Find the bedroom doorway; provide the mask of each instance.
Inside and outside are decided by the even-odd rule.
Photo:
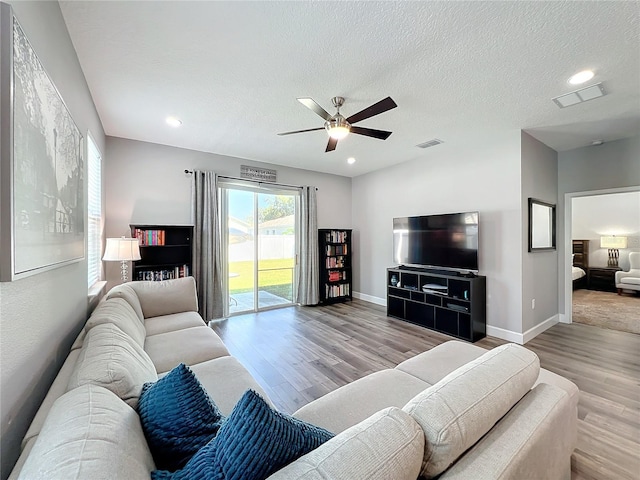
[[[570,248],[566,253],[565,265],[570,265],[572,270],[568,280],[565,301],[567,317],[570,321],[610,329],[640,334],[640,321],[637,317],[637,312],[640,307],[640,296],[629,291],[617,296],[615,284],[615,271],[629,270],[629,252],[640,251],[640,187],[626,188],[568,194],[565,200],[565,206],[570,208],[565,211],[565,232],[571,237]],[[601,246],[601,238],[614,235],[627,238],[627,247],[619,250],[618,267],[610,265],[607,248]]]
[[[224,283],[223,290],[229,315],[258,311],[292,305],[295,294],[294,282],[298,243],[298,229],[296,224],[299,192],[295,190],[288,190],[261,185],[256,186],[241,182],[221,183],[221,211],[223,254],[225,259],[223,277]]]

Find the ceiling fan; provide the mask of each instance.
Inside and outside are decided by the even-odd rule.
[[[336,115],[331,115],[311,98],[297,98],[298,101],[324,119],[325,122],[323,127],[280,133],[278,135],[288,135],[326,129],[330,137],[325,152],[333,151],[336,148],[338,140],[344,138],[350,133],[358,134],[375,138],[385,140],[390,136],[392,132],[373,129],[355,126],[353,124],[382,113],[397,107],[396,103],[389,97],[382,100],[347,118],[340,114],[339,108],[344,104],[344,97],[333,97],[332,102],[336,109]]]

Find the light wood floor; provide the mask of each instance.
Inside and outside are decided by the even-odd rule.
[[[291,413],[303,405],[345,384],[379,370],[392,367],[405,360],[452,338],[411,324],[387,317],[385,308],[355,299],[348,303],[317,307],[295,307],[239,316],[213,324],[214,330],[221,336],[231,353],[248,368],[280,410]],[[626,333],[577,324],[557,324],[525,345],[538,354],[542,367],[564,376],[576,383],[580,389],[578,433],[578,443],[572,458],[573,480],[602,479],[640,479],[640,335]],[[504,344],[503,340],[487,337],[476,344],[488,348]]]

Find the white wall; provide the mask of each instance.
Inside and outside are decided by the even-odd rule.
[[[69,347],[87,316],[87,263],[83,261],[14,282],[0,283],[0,334],[1,446],[0,478],[6,478],[19,454],[21,440],[46,392],[69,351]],[[84,135],[90,130],[99,148],[104,152],[104,133],[69,36],[57,2],[11,2],[14,12],[44,67],[60,92],[76,123]]]
[[[600,247],[600,237],[613,234],[627,237],[628,245],[626,249],[620,249],[619,266],[624,270],[629,270],[629,253],[633,251],[640,251],[640,192],[626,192],[622,193],[589,196],[573,198],[572,205],[572,239],[589,239],[589,265],[593,267],[600,266],[606,266],[608,261],[608,250]]]
[[[558,317],[558,259],[557,250],[534,252],[528,252],[528,198],[534,198],[550,204],[557,204],[557,153],[526,133],[522,131],[521,161],[522,165],[521,185],[522,219],[521,231],[522,239],[521,250],[523,254],[522,261],[523,265],[522,274],[522,313],[523,333],[538,326],[543,330],[557,323]],[[540,333],[536,330],[532,330],[525,340]],[[535,300],[535,310],[532,306],[532,300]]]
[[[425,150],[422,159],[408,162],[353,178],[352,207],[354,242],[354,289],[363,298],[383,303],[386,297],[386,268],[392,267],[392,221],[394,217],[468,211],[479,211],[479,274],[487,276],[487,324],[492,335],[506,337],[512,332],[522,333],[522,250],[520,174],[521,139],[519,130],[513,130],[487,139],[482,145],[464,145],[444,144]]]
[[[125,235],[130,236],[129,223],[162,224],[191,224],[191,176],[183,173],[185,169],[213,170],[222,176],[240,177],[240,165],[249,165],[277,170],[278,183],[294,185],[312,185],[317,187],[318,228],[351,228],[351,178],[251,161],[225,156],[112,137],[107,137],[106,186],[106,233],[108,237]],[[107,278],[111,283],[119,279],[119,265],[106,264]]]
[[[570,306],[571,292],[570,263],[566,259],[566,255],[570,256],[571,248],[570,227],[566,233],[565,223],[571,218],[571,203],[565,205],[565,197],[576,195],[582,192],[605,191],[609,189],[630,189],[637,190],[640,186],[640,136],[605,143],[599,146],[591,146],[558,153],[558,238],[559,284],[564,291],[559,300],[559,311],[564,314]]]

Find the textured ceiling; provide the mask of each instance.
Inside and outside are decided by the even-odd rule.
[[[107,135],[116,136],[348,176],[354,176],[405,161],[437,155],[439,150],[479,142],[499,131],[523,129],[558,151],[586,146],[596,139],[609,141],[631,136],[640,132],[640,2],[515,1],[511,2],[223,2],[149,1],[145,2],[61,1],[61,9]],[[386,142],[353,134],[339,142],[335,152],[324,153],[328,135],[322,131],[277,137],[277,132],[322,127],[322,119],[296,101],[296,97],[311,97],[332,113],[331,97],[340,95],[346,99],[342,112],[346,117],[389,95],[399,107],[357,125],[394,132]],[[569,76],[587,67],[597,72],[590,84],[602,82],[609,95],[561,110],[550,99],[575,89],[566,82]],[[171,129],[163,121],[171,113],[185,122],[180,129]],[[414,146],[436,137],[446,143],[423,151]],[[347,157],[357,158],[355,165],[346,165]]]

